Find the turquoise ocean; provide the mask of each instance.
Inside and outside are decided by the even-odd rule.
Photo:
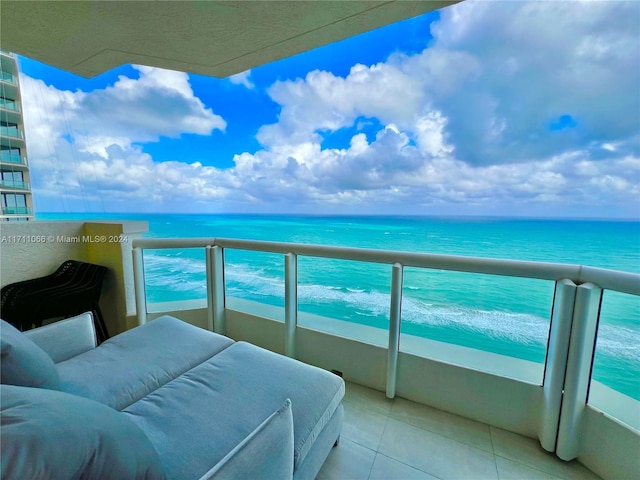
[[[127,219],[148,221],[150,238],[217,237],[276,241],[416,252],[576,264],[640,273],[640,222],[599,220],[550,220],[497,218],[354,216],[192,215],[146,214],[39,214],[38,220],[81,219]],[[547,281],[420,269],[406,268],[404,278],[401,333],[484,350],[540,363],[544,362],[554,285]],[[304,257],[298,259],[299,311],[380,328],[388,328],[391,275],[391,266]],[[640,401],[640,297],[606,291],[603,298],[593,378]],[[155,302],[206,298],[204,254],[202,249],[144,251],[148,301]],[[227,295],[277,306],[284,306],[284,261],[282,255],[234,250],[225,250]]]

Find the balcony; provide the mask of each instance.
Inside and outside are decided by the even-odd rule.
[[[1,180],[0,181],[0,188],[2,189],[19,190],[29,190],[30,186],[28,182],[11,181]]]
[[[0,71],[0,81],[7,84],[13,85],[17,85],[17,77],[14,75],[10,73],[2,71]]]
[[[2,210],[2,214],[5,215],[33,215],[33,211],[31,208],[25,207],[3,207]]]
[[[640,275],[575,265],[545,263],[219,238],[171,239],[141,239],[141,228],[120,224],[43,222],[38,225],[10,225],[2,234],[56,239],[42,255],[42,244],[1,249],[4,284],[28,278],[20,268],[26,255],[44,274],[72,255],[111,267],[113,276],[102,302],[110,331],[118,332],[167,313],[192,323],[329,370],[340,370],[348,382],[342,443],[333,451],[318,478],[597,478],[594,473],[606,479],[637,478],[640,468],[637,452],[640,448],[640,403],[593,380],[591,367],[598,336],[604,334],[602,313],[607,302],[618,301],[617,295],[640,296]],[[487,276],[525,282],[551,282],[543,291],[550,306],[543,357],[531,361],[412,335],[403,319],[411,300],[406,288],[412,269],[429,270],[439,278],[444,270],[474,277]],[[389,294],[386,298],[386,322],[376,327],[307,313],[301,310],[306,297],[304,277],[309,258],[329,259],[333,262],[361,262],[367,272],[374,272],[371,264],[388,270]],[[159,303],[149,301],[151,286],[145,278],[156,250],[183,249],[200,254],[206,299]],[[282,280],[271,285],[281,289],[284,299],[280,307],[235,298],[233,254],[239,251],[270,255],[279,262]],[[168,268],[161,269],[167,279],[192,266],[185,252]],[[535,292],[519,286],[513,290],[527,304]],[[112,249],[94,238],[126,240]],[[64,239],[86,238],[81,244]]]
[[[0,135],[7,137],[17,138],[20,139],[24,139],[24,134],[22,130],[17,127],[9,127],[1,126],[0,129]]]
[[[581,452],[601,449],[596,439],[580,440],[581,432],[600,430],[598,411],[603,411],[617,419],[609,425],[629,444],[640,446],[640,402],[594,380],[592,369],[600,319],[600,307],[618,295],[640,296],[640,279],[638,275],[582,266],[347,248],[217,238],[213,239],[147,239],[134,241],[134,273],[138,324],[166,313],[198,320],[201,326],[328,369],[342,371],[346,379],[386,392],[387,397],[409,399],[502,429],[538,439],[544,449],[567,461],[581,457]],[[541,291],[547,291],[550,318],[544,338],[548,338],[542,356],[527,360],[491,351],[414,336],[401,316],[411,298],[404,298],[404,278],[413,268],[497,277],[510,277],[512,282],[530,282],[513,288],[513,292],[525,298],[532,298]],[[387,322],[376,327],[309,314],[300,310],[299,296],[306,289],[298,283],[298,262],[309,258],[321,258],[365,263],[372,276],[381,276],[371,265],[390,266]],[[148,286],[144,284],[144,251],[175,249],[200,249],[206,273],[206,302],[148,304]],[[284,301],[280,307],[230,297],[226,259],[234,251],[259,252],[281,258],[284,275],[281,285]],[[605,465],[596,466],[595,471],[611,478],[623,477],[640,468],[622,460],[618,466],[608,460]],[[531,281],[553,282],[550,289],[532,286]],[[500,317],[476,320],[486,325],[496,324]],[[465,290],[474,283],[466,281],[459,287]],[[628,447],[623,447],[628,455],[633,456]],[[620,467],[619,474],[608,474]],[[488,338],[485,343],[498,343]]]
[[[2,152],[0,155],[0,163],[7,163],[16,165],[20,165],[27,166],[27,158],[18,154],[11,154]]]
[[[13,100],[4,99],[0,99],[0,108],[14,112],[21,112],[20,107],[18,103],[17,103]]]

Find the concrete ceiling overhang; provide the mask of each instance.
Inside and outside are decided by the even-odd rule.
[[[22,1],[0,0],[0,48],[11,51],[86,77],[92,77],[123,64],[139,64],[219,77],[225,77],[258,66],[452,4],[457,1],[130,1]]]

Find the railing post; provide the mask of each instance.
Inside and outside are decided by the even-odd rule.
[[[288,357],[295,358],[295,350],[298,303],[297,294],[297,256],[292,253],[285,254],[285,353]]]
[[[205,246],[205,258],[206,278],[207,300],[207,329],[210,331],[214,331],[214,306],[215,286],[213,262],[212,255],[213,257],[212,245]]]
[[[566,370],[567,360],[576,292],[576,286],[573,281],[566,279],[556,282],[554,296],[543,386],[543,402],[541,419],[540,438],[541,447],[550,452],[555,451]]]
[[[147,320],[147,311],[146,294],[144,270],[143,251],[141,248],[133,248],[133,267],[134,281],[135,299],[137,320],[139,325],[145,324]]]
[[[208,328],[213,331],[222,335],[226,334],[225,295],[224,270],[224,261],[223,248],[218,246],[206,246],[206,252],[207,286],[208,318]]]
[[[387,365],[387,379],[386,394],[387,398],[394,398],[396,394],[397,376],[397,368],[399,349],[401,314],[402,295],[403,279],[403,266],[397,263],[392,266],[392,279],[390,309],[389,343]]]
[[[582,415],[585,410],[591,374],[602,294],[602,289],[591,283],[587,283],[577,286],[574,312],[570,338],[564,387],[564,394],[561,409],[556,451],[558,457],[567,461],[575,458],[579,452],[579,443]]]

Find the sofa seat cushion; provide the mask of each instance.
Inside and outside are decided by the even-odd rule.
[[[51,357],[23,333],[7,322],[0,320],[0,380],[2,384],[44,388],[58,390],[60,386],[60,380],[58,372]]]
[[[344,395],[344,383],[341,378],[330,373],[243,342],[239,342],[125,409],[123,413],[129,414],[147,435],[160,455],[168,477],[174,479],[199,478],[219,461],[290,397],[294,426],[294,470],[303,461],[316,439],[339,405]]]
[[[61,390],[98,401],[118,410],[125,408],[153,391],[233,344],[231,339],[199,328],[172,317],[164,316],[114,337],[101,344],[99,347],[57,364]]]
[[[62,392],[46,389],[3,385],[0,389],[0,423],[2,430],[0,469],[1,478],[6,480],[41,479],[64,480],[69,479],[158,480],[166,478],[161,463],[156,451],[142,431],[125,415],[97,402]]]

